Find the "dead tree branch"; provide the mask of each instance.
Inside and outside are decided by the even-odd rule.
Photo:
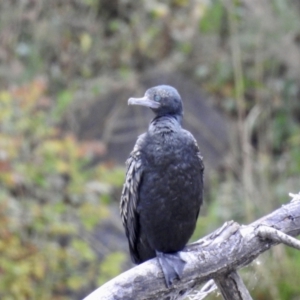
[[[215,281],[222,295],[225,300],[252,300],[252,299],[240,276],[239,275],[236,271],[232,271],[232,272],[220,278],[215,278]]]
[[[210,279],[214,279],[223,295],[225,299],[249,300],[251,297],[237,273],[236,270],[249,264],[262,253],[268,250],[272,246],[282,242],[298,249],[300,242],[290,237],[300,235],[300,200],[299,195],[293,195],[294,199],[289,204],[285,205],[268,215],[247,226],[241,226],[235,222],[231,221],[226,223],[219,229],[213,233],[186,247],[181,253],[182,257],[187,261],[181,281],[176,281],[170,290],[166,288],[162,272],[156,259],[152,259],[121,274],[96,290],[83,300],[108,300],[151,299],[180,299],[197,287]]]

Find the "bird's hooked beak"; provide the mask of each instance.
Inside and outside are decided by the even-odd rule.
[[[145,96],[141,98],[129,98],[128,103],[128,105],[138,105],[145,106],[150,108],[155,109],[159,108],[161,105],[160,103],[153,100],[152,100],[146,96]]]

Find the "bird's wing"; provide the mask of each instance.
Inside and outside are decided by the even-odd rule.
[[[198,158],[199,165],[202,173],[203,175],[204,170],[203,157],[200,152],[199,147],[196,140],[192,134],[188,131],[184,129],[181,130],[187,135],[188,139],[192,141],[192,143],[195,148],[196,154]]]
[[[195,146],[197,150],[196,154],[198,159],[198,162],[200,167],[199,169],[201,173],[200,182],[199,184],[201,185],[201,191],[202,191],[200,196],[199,199],[200,204],[197,212],[196,219],[198,219],[199,211],[200,213],[200,208],[203,202],[203,195],[204,177],[204,167],[203,158],[200,152],[197,142],[193,136]]]
[[[140,260],[139,259],[136,247],[139,232],[138,231],[138,215],[137,211],[138,195],[139,186],[141,181],[143,170],[140,151],[140,147],[141,143],[144,138],[144,134],[138,139],[134,148],[126,162],[127,167],[125,183],[124,184],[121,197],[120,208],[121,217],[126,233],[128,239],[130,252],[132,260],[136,263]]]
[[[200,204],[197,213],[196,218],[197,220],[200,210],[200,206],[202,205],[203,199],[203,194],[204,176],[204,167],[203,158],[199,149],[199,147],[196,140],[192,134],[188,131],[183,129],[183,130],[188,137],[189,140],[192,141],[193,146],[194,146],[197,158],[199,168],[199,172],[201,173],[200,179],[200,183],[202,191],[201,195],[199,196],[199,200]]]

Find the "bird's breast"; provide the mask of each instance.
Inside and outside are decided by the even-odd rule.
[[[194,229],[197,217],[202,200],[202,179],[203,171],[201,162],[198,155],[198,149],[193,139],[183,133],[182,135],[178,134],[170,134],[149,139],[142,148],[141,152],[143,163],[143,170],[142,181],[139,188],[139,198],[137,209],[140,218],[141,230],[147,237],[152,248],[161,251],[178,251],[184,246],[192,233]],[[174,233],[170,238],[170,231]]]
[[[184,198],[187,192],[196,198],[197,198],[197,193],[200,193],[200,184],[202,173],[202,168],[195,145],[174,135],[165,140],[158,139],[149,143],[147,148],[143,150],[144,169],[142,189],[142,197],[146,194],[151,194],[151,198],[155,197],[159,201],[165,202]]]
[[[153,167],[164,168],[170,165],[174,164],[174,167],[183,167],[187,164],[192,163],[196,159],[197,155],[197,150],[194,145],[183,139],[179,137],[174,134],[170,134],[153,140],[145,148],[143,152],[143,156],[144,160],[149,167]]]

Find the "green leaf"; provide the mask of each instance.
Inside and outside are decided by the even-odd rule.
[[[224,7],[221,1],[214,1],[212,5],[208,8],[202,19],[200,23],[200,31],[204,33],[209,33],[218,31],[221,25],[221,21],[222,21]]]
[[[106,256],[106,257],[99,267],[100,271],[100,275],[98,279],[98,284],[101,285],[110,279],[121,273],[122,269],[121,270],[122,263],[124,263],[126,259],[126,255],[124,253],[120,252],[115,252]]]
[[[52,115],[54,119],[55,120],[57,121],[61,119],[62,116],[66,110],[73,99],[74,95],[73,94],[70,90],[64,90],[60,92],[57,97],[57,102],[53,110]]]

